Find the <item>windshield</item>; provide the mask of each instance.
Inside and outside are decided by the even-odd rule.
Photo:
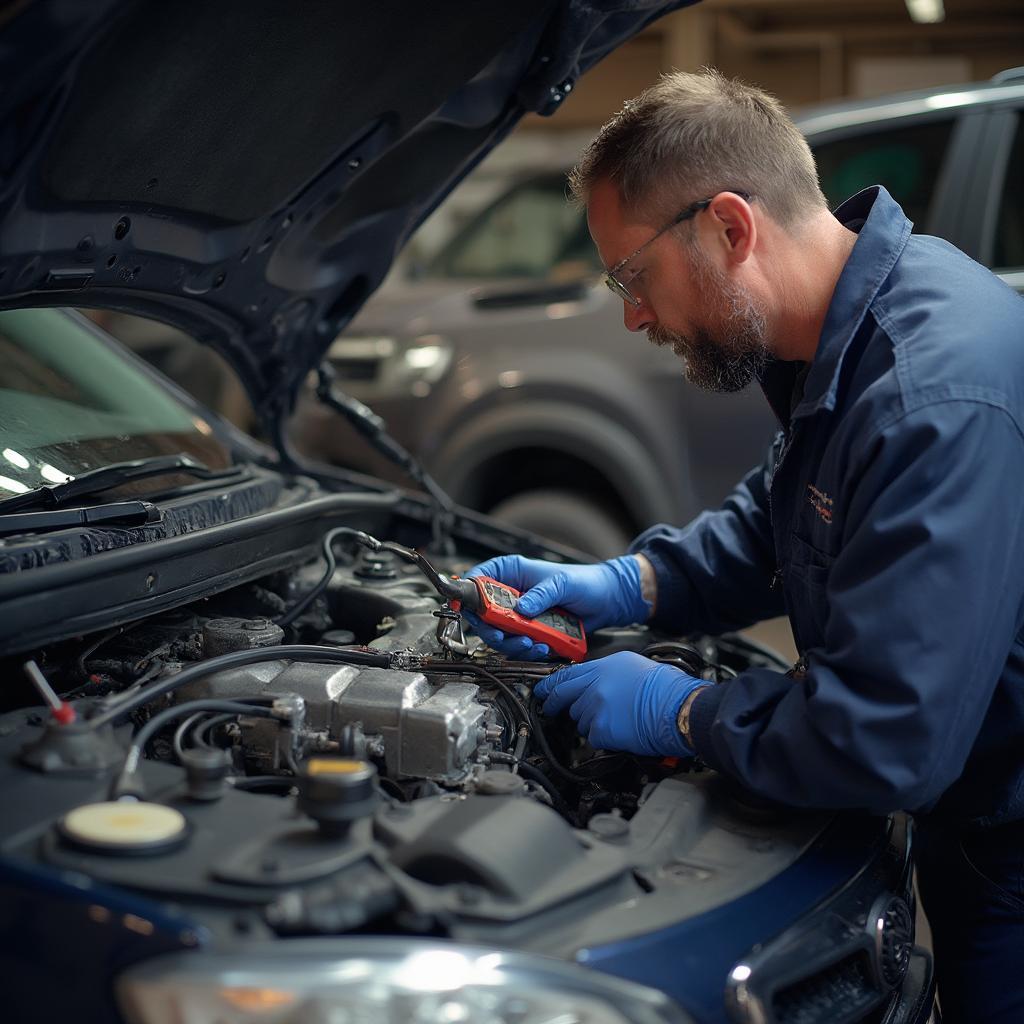
[[[115,346],[104,343],[92,328],[65,312],[51,308],[0,312],[0,498],[38,487],[63,482],[87,470],[153,455],[187,453],[213,469],[231,465],[230,452],[214,434],[212,427],[141,370]]]
[[[583,213],[567,201],[564,175],[551,175],[532,179],[516,185],[476,216],[436,254],[426,268],[426,276],[454,278],[524,278],[536,280],[566,281],[584,276],[600,269],[600,262],[590,237]]]

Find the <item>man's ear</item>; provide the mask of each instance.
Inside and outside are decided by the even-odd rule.
[[[709,222],[715,235],[715,240],[722,248],[727,261],[734,264],[744,263],[753,252],[757,238],[757,227],[751,204],[740,196],[732,192],[722,192],[714,197],[708,209]]]

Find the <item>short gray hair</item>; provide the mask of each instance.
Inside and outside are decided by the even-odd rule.
[[[698,73],[671,72],[630,102],[604,126],[568,176],[572,197],[584,205],[596,182],[607,180],[617,185],[626,208],[651,220],[669,219],[688,204],[725,190],[738,189],[752,194],[770,216],[784,228],[790,228],[828,205],[820,189],[814,158],[804,137],[776,98],[741,81],[728,79],[713,69],[703,69]]]

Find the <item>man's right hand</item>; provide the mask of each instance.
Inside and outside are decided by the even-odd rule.
[[[651,612],[651,605],[642,597],[640,565],[635,556],[629,555],[592,565],[565,564],[525,558],[517,555],[495,557],[474,567],[465,576],[488,576],[515,588],[522,593],[515,609],[521,614],[532,618],[552,607],[559,606],[580,616],[587,633],[605,627],[646,621]],[[548,646],[525,637],[508,635],[466,612],[466,621],[488,646],[511,658],[526,660],[540,660],[549,654]]]

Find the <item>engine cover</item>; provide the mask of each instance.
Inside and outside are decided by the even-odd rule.
[[[463,773],[470,759],[485,738],[487,708],[477,700],[479,686],[457,681],[434,686],[423,674],[382,669],[368,669],[360,672],[334,697],[335,716],[338,723],[359,722],[367,735],[379,734],[383,738],[386,770],[395,777],[450,778]]]
[[[345,726],[358,726],[369,740],[384,752],[385,774],[394,779],[415,778],[451,783],[465,775],[479,746],[484,742],[493,711],[479,699],[479,686],[465,682],[435,683],[419,672],[303,663],[275,662],[217,673],[178,692],[179,701],[207,697],[230,699],[246,696],[301,696],[306,706],[306,724],[337,739]],[[267,730],[267,742],[272,742],[277,730]],[[247,737],[250,743],[256,740],[256,731]]]

